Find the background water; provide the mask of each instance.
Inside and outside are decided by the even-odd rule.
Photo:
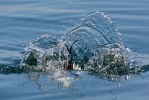
[[[60,38],[66,30],[82,17],[83,17],[92,12],[99,11],[103,11],[108,14],[114,23],[117,30],[123,34],[121,35],[124,45],[128,47],[132,50],[137,52],[140,56],[145,64],[149,64],[149,38],[148,40],[149,34],[149,0],[124,0],[126,1],[118,0],[99,0],[90,1],[88,0],[85,1],[81,0],[65,0],[57,1],[43,0],[45,1],[37,0],[1,0],[0,3],[0,53],[0,64],[15,66],[19,64],[20,59],[24,53],[24,46],[27,42],[35,40],[35,38],[43,34],[50,34],[55,35]],[[134,99],[139,100],[148,100],[149,96],[149,80],[148,78],[149,74],[148,72],[142,73],[138,76],[130,76],[129,80],[125,80],[118,82],[113,82],[106,80],[101,79],[95,76],[89,76],[85,73],[81,75],[82,79],[74,81],[74,85],[68,88],[57,88],[55,81],[52,81],[48,76],[41,73],[42,77],[33,79],[29,78],[29,75],[23,74],[11,74],[7,75],[3,74],[0,74],[0,98],[4,100],[7,99],[7,100],[32,99],[41,100],[39,99],[44,99],[73,100],[82,100],[86,99],[88,100],[92,99],[101,100],[111,100],[115,99],[122,100],[130,100]],[[32,73],[32,75],[37,74],[38,73]],[[42,83],[40,86],[38,82]]]

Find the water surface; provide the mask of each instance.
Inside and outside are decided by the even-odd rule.
[[[109,1],[111,0],[103,1],[96,0],[92,1],[70,0],[56,1],[52,1],[44,0],[46,1],[34,0],[27,1],[21,0],[8,0],[6,1],[2,0],[0,3],[0,35],[1,33],[0,42],[0,67],[17,67],[20,63],[25,52],[24,48],[28,46],[28,42],[32,42],[38,37],[44,34],[53,35],[60,39],[69,27],[73,27],[74,24],[82,18],[93,12],[99,11],[100,12],[105,12],[110,18],[113,22],[118,31],[120,32],[124,47],[126,46],[133,51],[136,51],[143,65],[149,64],[148,60],[149,58],[149,44],[148,36],[149,30],[148,31],[149,23],[148,24],[149,17],[149,2],[146,0],[128,0],[123,1],[119,0]],[[116,82],[93,75],[89,75],[87,71],[82,71],[76,72],[80,75],[77,78],[70,73],[66,73],[67,76],[63,78],[56,78],[58,80],[52,80],[57,76],[52,77],[50,72],[45,73],[43,72],[36,72],[32,71],[28,73],[17,73],[13,74],[12,72],[4,73],[0,73],[0,91],[1,89],[0,97],[4,100],[34,99],[38,100],[42,99],[46,99],[77,100],[82,100],[86,99],[89,100],[93,99],[106,100],[116,100],[114,99],[123,100],[130,100],[134,99],[141,100],[148,100],[148,89],[149,83],[148,76],[148,72],[137,74],[139,75],[124,75],[123,77],[119,77]]]

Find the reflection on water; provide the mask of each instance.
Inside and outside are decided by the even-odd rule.
[[[87,71],[72,71],[72,73],[75,73],[80,75],[77,77],[73,75],[68,71],[62,71],[56,70],[55,72],[51,71],[47,72],[41,72],[33,71],[23,72],[26,74],[20,74],[24,76],[22,77],[18,77],[21,75],[15,75],[15,76],[9,72],[6,74],[11,74],[11,75],[7,75],[6,77],[2,78],[1,82],[6,81],[5,79],[6,79],[11,76],[11,80],[18,80],[18,85],[22,88],[17,88],[17,90],[22,90],[27,88],[26,93],[28,93],[33,96],[32,89],[36,89],[36,90],[33,91],[39,95],[37,89],[40,90],[40,95],[43,99],[44,97],[48,99],[51,98],[55,98],[58,96],[65,96],[61,99],[64,100],[70,98],[75,100],[83,98],[88,98],[88,100],[92,98],[92,96],[95,96],[97,100],[98,99],[101,98],[107,100],[108,97],[111,100],[118,98],[122,98],[118,96],[123,94],[117,90],[125,90],[125,88],[131,88],[128,86],[135,85],[135,87],[138,83],[146,80],[147,79],[143,80],[143,78],[138,80],[138,78],[144,77],[137,74],[136,77],[134,74],[130,75],[125,75],[117,77],[117,81],[116,82],[112,82],[111,79],[104,78],[93,75],[89,75]],[[144,86],[146,83],[146,86],[148,86],[148,82],[144,82],[138,86],[135,90],[140,87]],[[9,78],[8,80],[9,84],[11,82]],[[121,81],[126,79],[130,79],[126,81]],[[125,86],[122,85],[125,83]],[[133,81],[134,79],[135,77],[135,81]],[[127,92],[129,93],[131,92],[131,91]],[[147,76],[145,77],[146,79],[147,77]],[[137,83],[136,81],[137,79]],[[129,89],[128,90],[126,89],[128,91]]]
[[[58,76],[59,75],[54,76],[50,74],[53,72],[31,72],[27,74],[26,75],[25,77],[29,80],[25,82],[20,84],[19,86],[24,87],[28,84],[31,84],[31,82],[35,82],[33,83],[36,84],[37,88],[41,91],[50,91],[46,94],[49,96],[60,96],[61,94],[70,95],[72,99],[74,95],[74,98],[80,98],[85,96],[94,95],[94,94],[102,91],[103,92],[103,89],[106,93],[107,91],[109,95],[111,95],[110,97],[114,99],[118,98],[118,94],[113,91],[121,87],[121,84],[119,83],[111,83],[112,86],[108,85],[109,84],[108,81],[106,81],[102,80],[97,77],[92,76],[94,75],[89,75],[88,72],[82,71],[80,71],[79,73],[78,71],[79,77],[71,76],[72,75],[68,72],[64,72],[65,74]],[[93,92],[87,92],[90,90],[96,90]],[[102,98],[102,94],[104,94],[105,93],[101,93],[99,96],[101,96]],[[103,88],[106,86],[107,86],[107,89]]]
[[[54,72],[55,73],[57,74],[53,75],[53,72],[32,72],[28,73],[25,77],[29,80],[19,85],[24,87],[29,84],[34,83],[39,90],[44,92],[45,91],[49,91],[44,95],[51,96],[58,96],[65,95],[67,98],[71,98],[69,97],[66,96],[68,95],[72,98],[82,98],[84,97],[89,98],[87,97],[92,98],[89,96],[93,95],[93,96],[98,94],[98,97],[107,99],[108,98],[114,100],[119,98],[119,92],[116,91],[120,89],[123,87],[121,81],[123,80],[127,80],[131,77],[133,77],[136,75],[126,75],[117,77],[117,78],[116,82],[112,82],[109,78],[110,82],[106,80],[108,80],[109,79],[96,77],[93,75],[89,75],[87,71],[81,71],[77,72],[79,75],[79,77],[76,77],[71,74],[70,73],[70,72],[63,71],[59,72],[58,70]],[[90,90],[95,90],[90,92],[89,92]],[[109,96],[107,97],[106,95],[108,94]]]

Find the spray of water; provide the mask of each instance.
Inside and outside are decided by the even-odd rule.
[[[97,12],[89,14],[81,19],[65,32],[65,34],[59,39],[54,36],[50,35],[46,35],[46,34],[36,38],[32,43],[31,41],[25,49],[25,53],[22,59],[22,61],[20,65],[20,68],[27,70],[46,71],[52,71],[61,70],[61,72],[64,68],[63,66],[67,59],[67,57],[70,53],[74,63],[73,64],[74,69],[81,70],[87,70],[92,74],[103,76],[112,77],[110,76],[124,75],[128,74],[132,72],[135,72],[138,65],[138,63],[136,63],[136,54],[129,49],[124,47],[122,41],[120,37],[120,34],[115,27],[113,23],[107,15],[103,12]],[[71,48],[71,51],[68,50],[68,48]]]

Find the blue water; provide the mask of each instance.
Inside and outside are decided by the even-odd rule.
[[[24,49],[28,43],[33,41],[39,36],[46,34],[54,35],[60,38],[64,34],[66,30],[74,25],[78,21],[83,17],[91,13],[91,12],[102,11],[106,13],[114,23],[115,26],[120,33],[124,46],[129,47],[132,51],[136,51],[143,65],[149,64],[149,38],[148,40],[149,34],[149,1],[145,0],[124,0],[126,1],[118,0],[105,0],[96,0],[92,1],[86,0],[87,1],[75,0],[49,1],[32,0],[0,0],[0,35],[1,33],[0,42],[0,66],[5,65],[4,67],[8,66],[11,67],[16,67],[20,63],[25,51]],[[141,73],[138,75],[129,75],[124,77],[127,79],[123,79],[115,82],[92,75],[88,75],[86,72],[82,71],[79,78],[75,80],[64,80],[66,81],[64,85],[67,85],[67,81],[72,83],[69,87],[63,86],[62,81],[52,80],[52,79],[49,73],[36,72],[16,74],[10,73],[8,75],[4,74],[0,74],[0,98],[3,100],[21,100],[19,99],[29,100],[33,99],[40,100],[47,100],[51,99],[56,100],[89,100],[93,99],[98,100],[130,100],[134,99],[139,100],[148,100],[149,96],[148,94],[149,90],[149,72]]]

